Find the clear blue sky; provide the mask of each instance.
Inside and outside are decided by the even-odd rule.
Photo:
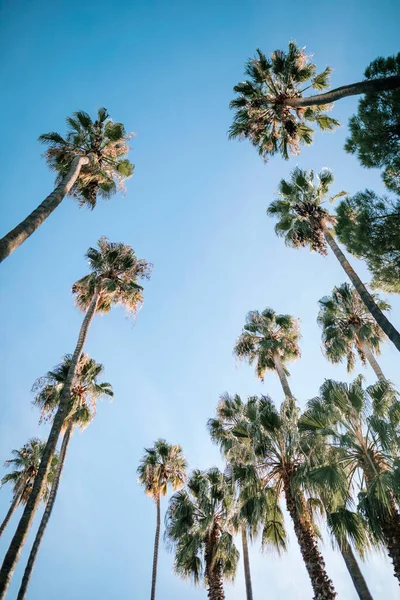
[[[191,2],[180,0],[87,1],[3,0],[0,16],[1,108],[2,232],[8,231],[39,203],[52,188],[53,174],[47,170],[37,136],[52,129],[64,132],[64,117],[81,108],[93,114],[100,105],[137,134],[132,143],[136,171],[125,197],[99,203],[94,212],[80,210],[69,198],[30,239],[1,266],[2,383],[0,461],[34,435],[46,436],[46,427],[38,428],[38,413],[30,404],[32,383],[73,349],[81,321],[70,292],[71,284],[86,272],[84,253],[101,235],[133,245],[139,255],[154,263],[153,278],[146,286],[145,305],[133,323],[120,310],[94,320],[86,350],[106,367],[105,379],[114,385],[115,402],[103,403],[88,430],[73,436],[57,502],[32,579],[29,600],[74,600],[149,597],[155,508],[136,483],[136,468],[143,449],[159,436],[182,445],[192,467],[206,468],[220,462],[218,451],[210,444],[205,425],[223,391],[244,395],[269,392],[278,404],[283,398],[278,382],[272,373],[260,384],[249,366],[235,363],[231,350],[248,310],[269,307],[301,318],[303,359],[290,367],[292,388],[302,407],[326,377],[349,380],[344,367],[330,366],[321,353],[316,301],[346,279],[335,259],[287,249],[273,234],[273,224],[264,213],[279,180],[297,164],[304,168],[331,167],[336,175],[335,189],[353,193],[368,186],[382,193],[379,172],[361,169],[355,158],[343,152],[348,117],[355,111],[357,99],[341,100],[333,111],[344,126],[334,134],[316,135],[315,144],[289,163],[277,158],[265,166],[248,143],[229,142],[226,135],[231,118],[228,106],[234,84],[242,78],[244,61],[259,46],[267,53],[286,46],[290,38],[307,47],[321,71],[328,64],[334,68],[334,86],[359,80],[371,59],[398,51],[400,6],[396,0],[323,2],[313,1],[230,0]],[[255,598],[311,599],[312,591],[294,538],[284,559],[259,555],[257,543],[251,551]],[[172,575],[172,556],[161,549],[157,597],[164,600],[203,599],[207,593]],[[386,558],[375,557],[364,567],[375,599],[398,597],[398,588]],[[323,548],[328,570],[342,599],[357,599],[340,556],[332,552],[328,539]],[[380,362],[388,377],[399,380],[398,352],[387,343]],[[227,600],[244,599],[242,565],[235,586],[227,586]],[[14,599],[27,556],[26,547],[8,595]],[[400,328],[400,299],[392,297],[392,321]],[[0,491],[0,516],[6,511],[10,498],[9,489]],[[18,520],[15,516],[0,546],[3,555]],[[365,282],[370,277],[363,265],[353,260]],[[374,381],[370,370],[365,370],[368,382]]]

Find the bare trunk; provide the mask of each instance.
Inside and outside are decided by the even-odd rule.
[[[339,87],[323,94],[319,94],[305,98],[292,98],[285,100],[285,105],[293,108],[329,104],[342,98],[357,95],[368,93],[375,93],[383,91],[387,91],[400,88],[400,75],[391,76],[367,80]]]
[[[374,355],[368,345],[368,344],[360,340],[359,342],[361,346],[363,352],[368,362],[372,368],[379,381],[387,381]]]
[[[214,555],[215,545],[219,536],[219,533],[215,525],[206,544],[205,555],[205,573],[207,581],[208,596],[209,600],[225,600],[225,596],[223,586],[223,580],[222,569],[220,561],[213,561]]]
[[[253,600],[252,584],[251,579],[250,565],[248,549],[247,534],[246,529],[244,525],[242,525],[241,532],[242,541],[243,557],[244,570],[246,590],[246,600]]]
[[[24,573],[19,591],[18,593],[17,600],[24,600],[28,587],[40,546],[43,537],[53,509],[58,491],[59,484],[65,461],[66,454],[72,431],[72,424],[70,424],[64,434],[59,458],[56,469],[51,489],[41,521],[32,547]]]
[[[90,324],[95,314],[98,300],[98,290],[96,289],[85,316],[79,333],[78,340],[71,362],[66,381],[61,395],[58,409],[54,419],[38,471],[34,481],[33,487],[24,511],[3,562],[0,572],[0,600],[4,600],[14,571],[34,517],[36,511],[40,502],[53,456],[61,430],[68,412],[71,389],[72,385],[87,336]]]
[[[393,326],[384,314],[378,307],[370,294],[352,267],[344,254],[339,247],[332,235],[327,228],[324,228],[324,235],[327,242],[344,270],[357,291],[361,299],[366,307],[384,332],[400,352],[400,334]]]
[[[353,582],[354,587],[360,600],[374,600],[369,590],[356,558],[350,545],[347,541],[336,538],[340,550],[350,576]]]
[[[22,492],[21,492],[14,494],[10,507],[0,527],[0,538],[7,526],[11,518],[19,503],[21,498]]]
[[[153,564],[152,579],[151,596],[151,600],[155,600],[157,572],[158,560],[159,543],[161,522],[160,509],[160,495],[158,495],[156,502],[157,513],[156,528],[154,545]]]
[[[72,161],[71,166],[68,172],[60,183],[31,214],[12,230],[2,238],[0,240],[0,263],[6,258],[28,238],[31,234],[35,232],[38,228],[58,206],[69,192],[74,184],[80,173],[82,166],[89,163],[88,157],[76,156]]]
[[[302,514],[299,514],[296,499],[291,489],[290,480],[289,475],[284,482],[284,489],[287,509],[293,522],[295,532],[303,559],[310,578],[314,594],[314,600],[335,600],[337,596],[331,579],[328,577],[323,557],[319,551],[316,537],[312,528],[308,514],[308,510],[303,500],[303,507]]]
[[[286,397],[293,398],[293,395],[289,386],[287,378],[281,361],[279,356],[275,353],[273,358],[276,370],[280,380],[285,396]]]

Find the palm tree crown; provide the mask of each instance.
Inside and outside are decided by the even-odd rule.
[[[338,363],[345,359],[347,360],[347,368],[350,373],[354,369],[355,353],[357,353],[363,364],[366,364],[365,344],[379,355],[381,342],[387,338],[361,300],[356,290],[346,282],[339,286],[334,288],[331,296],[326,296],[319,300],[320,309],[317,321],[322,328],[322,339],[326,356],[333,363]],[[390,310],[390,305],[374,294],[373,298],[378,307],[382,310]]]
[[[1,484],[12,483],[14,495],[20,495],[20,503],[26,504],[32,488],[35,477],[37,473],[45,445],[39,438],[31,438],[22,448],[12,451],[13,458],[5,461],[4,466],[13,470],[2,477]],[[55,453],[42,495],[43,501],[47,498],[56,466],[58,457]]]
[[[187,463],[183,455],[181,446],[168,444],[164,439],[158,439],[152,448],[145,449],[145,453],[138,468],[139,483],[144,486],[146,492],[155,499],[160,496],[166,496],[169,484],[173,490],[177,490],[185,483]]]
[[[89,163],[83,166],[78,178],[69,193],[72,197],[76,198],[81,205],[85,205],[93,209],[96,205],[97,197],[109,198],[118,190],[124,190],[124,181],[133,174],[133,166],[126,157],[129,150],[128,141],[133,134],[127,134],[122,123],[112,121],[106,109],[99,108],[96,120],[92,120],[88,113],[81,111],[75,112],[72,117],[66,119],[68,131],[65,137],[55,132],[44,134],[39,137],[39,141],[48,146],[45,155],[50,167],[58,173],[57,181],[61,181],[68,171],[75,156],[89,156]]]
[[[287,376],[288,372],[284,364],[285,362],[298,359],[300,355],[299,343],[300,335],[298,320],[289,315],[277,314],[272,308],[267,308],[261,312],[255,311],[249,311],[242,332],[235,344],[234,353],[239,359],[247,359],[250,365],[256,361],[256,374],[263,381],[266,370],[276,370],[275,358],[278,357]]]
[[[279,152],[287,160],[290,154],[298,155],[300,151],[300,144],[312,144],[313,129],[306,123],[317,124],[321,130],[330,130],[339,125],[338,121],[328,116],[326,112],[329,107],[327,104],[303,107],[290,106],[290,101],[302,97],[305,90],[310,88],[321,90],[328,88],[331,70],[328,66],[323,72],[317,74],[315,65],[311,62],[303,49],[298,47],[294,42],[290,42],[288,52],[276,50],[269,60],[258,48],[256,57],[247,62],[245,72],[248,78],[234,87],[237,97],[231,101],[230,107],[236,111],[229,133],[231,138],[247,139],[257,148],[259,153],[264,159]]]
[[[96,307],[96,312],[108,313],[114,305],[121,304],[126,310],[135,312],[143,301],[143,288],[137,284],[137,279],[150,278],[151,265],[144,260],[137,259],[134,250],[128,245],[121,243],[111,243],[107,238],[101,237],[98,243],[98,248],[89,248],[87,255],[91,273],[78,280],[73,286],[72,291],[76,297],[76,304],[83,311],[87,310],[96,291],[100,295]]]
[[[310,246],[311,250],[315,251],[323,255],[327,255],[327,244],[323,234],[324,225],[334,223],[334,218],[326,209],[323,204],[327,198],[329,187],[333,182],[333,174],[327,169],[321,171],[315,180],[313,170],[307,171],[296,167],[292,172],[289,181],[282,179],[278,187],[278,197],[270,205],[267,210],[267,214],[271,216],[277,216],[279,220],[275,227],[275,231],[277,235],[284,238],[287,245],[296,248]],[[346,195],[344,191],[330,198],[331,201],[340,196]]]
[[[226,476],[217,469],[213,468],[203,472],[195,469],[184,489],[176,493],[171,499],[166,518],[166,532],[169,539],[175,548],[175,571],[184,578],[192,578],[196,583],[204,579],[209,589],[209,596],[212,600],[224,597],[220,590],[222,583],[222,579],[234,579],[239,555],[234,543],[233,536],[232,517],[234,513],[234,497],[233,490]]]
[[[96,414],[96,402],[103,396],[113,397],[112,385],[107,382],[98,383],[98,378],[104,372],[104,367],[84,353],[79,360],[77,372],[72,385],[69,411],[64,423],[64,430],[70,425],[83,429],[89,424]],[[41,410],[41,421],[52,419],[58,409],[60,397],[67,378],[72,359],[72,355],[66,355],[61,363],[57,366],[44,377],[38,379],[35,383],[33,388],[36,393],[33,403]]]

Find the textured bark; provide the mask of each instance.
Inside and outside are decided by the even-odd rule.
[[[379,381],[387,381],[381,369],[379,364],[375,358],[374,354],[372,352],[367,343],[360,341],[361,348],[368,362],[372,368]]]
[[[284,105],[294,107],[303,107],[329,104],[342,98],[357,95],[368,93],[375,93],[383,91],[387,91],[400,88],[400,75],[391,76],[367,80],[339,87],[323,94],[319,94],[304,98],[292,98],[285,100]]]
[[[151,600],[155,600],[157,572],[158,560],[159,543],[160,535],[161,519],[160,512],[160,495],[158,495],[156,501],[156,509],[157,511],[156,528],[154,545],[153,564],[152,577],[151,596]]]
[[[292,393],[281,361],[279,356],[276,353],[273,358],[274,360],[275,367],[279,377],[285,396],[288,397],[293,398],[293,394]]]
[[[17,600],[24,600],[39,550],[40,546],[42,540],[54,506],[58,490],[59,484],[65,461],[66,454],[72,431],[72,423],[67,428],[63,437],[60,454],[55,473],[54,478],[50,492],[42,518],[32,547],[24,573],[19,591],[18,593]]]
[[[312,528],[307,509],[303,500],[303,507],[302,514],[299,514],[295,497],[291,489],[290,480],[290,475],[284,480],[284,489],[287,509],[293,522],[295,532],[303,559],[310,578],[314,594],[314,600],[335,600],[337,596],[332,582],[327,574],[324,561],[322,556],[318,549],[317,540]]]
[[[206,572],[205,572],[207,580],[208,596],[209,600],[225,600],[225,596],[223,586],[223,576],[220,561],[213,561],[214,551],[219,535],[218,529],[214,526],[212,531],[206,544],[205,554]]]
[[[59,406],[54,419],[38,471],[34,481],[33,487],[24,511],[3,562],[0,572],[0,600],[4,600],[14,571],[34,517],[36,511],[40,502],[53,456],[61,430],[68,412],[70,394],[72,385],[87,336],[90,324],[95,314],[98,300],[98,292],[96,289],[85,316],[79,333],[78,340],[71,362],[70,367],[60,399]]]
[[[366,307],[384,332],[400,352],[400,333],[397,331],[384,314],[378,307],[370,294],[352,267],[344,254],[341,250],[331,234],[325,227],[324,230],[324,235],[327,242],[344,270],[357,291],[361,299]]]
[[[79,176],[82,166],[89,163],[88,157],[76,156],[72,161],[70,169],[61,182],[29,216],[2,238],[0,240],[0,263],[6,258],[17,248],[31,235],[35,232],[38,228],[58,206],[69,192]]]
[[[241,529],[243,556],[244,570],[246,590],[246,600],[253,600],[252,584],[251,579],[250,565],[248,549],[247,533],[244,524]]]
[[[360,600],[374,600],[369,590],[356,558],[350,545],[346,540],[340,540],[336,538],[340,550],[348,571],[353,582],[353,584]]]

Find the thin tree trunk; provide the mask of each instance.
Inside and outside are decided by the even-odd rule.
[[[381,369],[379,364],[375,358],[375,357],[368,345],[368,344],[360,340],[359,342],[361,346],[363,352],[368,362],[372,368],[379,381],[387,381]]]
[[[339,87],[323,94],[319,94],[304,98],[291,98],[284,101],[284,104],[293,108],[329,104],[342,98],[357,95],[368,93],[375,93],[383,91],[387,91],[400,88],[400,76],[396,75],[387,77],[366,80],[352,84]]]
[[[370,294],[352,267],[344,254],[339,247],[332,235],[327,228],[324,228],[324,235],[327,242],[344,270],[357,291],[361,299],[366,307],[384,332],[400,352],[400,333],[397,331],[384,314],[378,307]]]
[[[275,353],[273,357],[274,361],[275,367],[281,383],[284,393],[286,397],[293,398],[293,394],[292,393],[281,361],[279,356]]]
[[[79,333],[78,340],[72,359],[64,387],[61,395],[58,409],[54,419],[33,486],[24,511],[3,562],[0,572],[0,600],[4,600],[14,571],[40,501],[58,439],[66,417],[68,413],[70,395],[72,385],[87,336],[90,324],[95,314],[99,295],[98,290],[96,289],[85,316]]]
[[[214,551],[215,545],[219,537],[219,533],[215,525],[206,544],[205,555],[205,573],[207,581],[208,596],[209,600],[225,600],[225,594],[224,594],[222,570],[220,561],[213,561]]]
[[[38,553],[40,546],[43,537],[53,509],[58,491],[59,484],[65,461],[66,454],[68,447],[72,431],[72,424],[69,424],[64,434],[60,452],[60,454],[50,492],[42,518],[32,547],[24,573],[19,591],[18,593],[17,600],[24,600]]]
[[[349,543],[345,540],[341,540],[335,536],[341,553],[354,586],[360,600],[374,600],[368,588],[367,584],[359,566],[358,562]]]
[[[0,527],[0,538],[7,526],[10,520],[20,501],[22,493],[21,492],[16,494],[15,494],[13,498],[9,509]]]
[[[35,232],[38,228],[58,206],[69,192],[74,184],[80,173],[82,166],[89,163],[89,158],[82,156],[76,156],[72,161],[70,169],[61,182],[29,216],[2,238],[0,240],[0,263],[6,258],[28,238],[31,234]]]
[[[324,560],[318,548],[317,540],[311,525],[308,515],[308,510],[303,500],[303,510],[301,515],[299,514],[296,499],[291,489],[290,476],[288,476],[284,482],[284,489],[287,509],[293,522],[295,532],[303,559],[310,578],[314,594],[314,600],[335,600],[337,596],[333,584],[326,571]]]
[[[251,579],[250,565],[248,547],[246,527],[243,524],[241,528],[242,545],[243,553],[244,573],[245,577],[246,593],[246,600],[253,600],[252,584]]]
[[[153,564],[152,577],[151,596],[151,600],[155,600],[157,572],[158,560],[159,543],[161,522],[160,507],[160,495],[158,494],[156,502],[157,515],[156,524],[156,528],[154,545]]]

